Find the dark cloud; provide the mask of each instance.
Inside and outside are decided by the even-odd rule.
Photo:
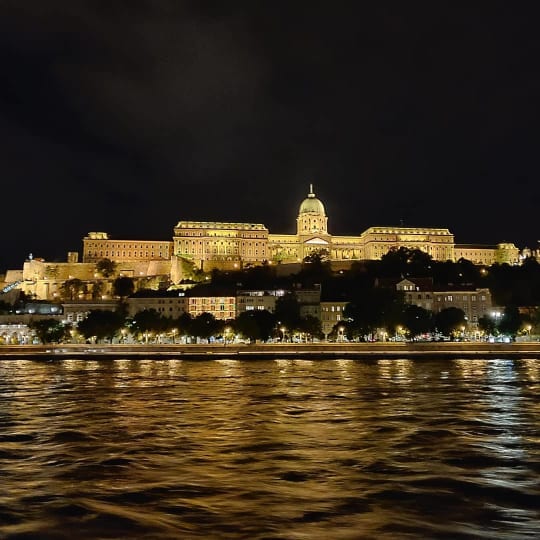
[[[540,82],[537,61],[540,45],[532,12],[503,3],[463,8],[435,3],[422,9],[400,4],[345,7],[328,2],[299,3],[136,1],[10,1],[0,5],[0,104],[1,170],[7,235],[1,267],[19,267],[28,250],[47,258],[62,258],[67,250],[80,250],[82,237],[90,230],[106,230],[116,237],[169,238],[178,219],[220,219],[264,222],[274,232],[292,232],[298,205],[311,181],[327,207],[331,232],[356,235],[369,226],[397,223],[449,227],[460,242],[514,241],[522,247],[536,240],[538,99]]]

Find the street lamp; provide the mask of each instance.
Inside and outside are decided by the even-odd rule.
[[[339,334],[339,340],[340,342],[344,342],[344,328],[345,327],[341,326],[338,328]]]
[[[286,330],[286,329],[283,325],[280,329],[280,330],[282,333],[282,342],[285,342]]]

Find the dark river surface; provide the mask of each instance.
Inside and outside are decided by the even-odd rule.
[[[50,361],[0,360],[0,538],[13,539],[331,539],[483,538],[488,539],[540,539],[540,360],[257,360],[111,360],[87,361],[78,359]]]

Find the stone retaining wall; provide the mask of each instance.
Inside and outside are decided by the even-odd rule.
[[[0,346],[0,359],[15,358],[88,358],[98,356],[104,356],[130,358],[262,358],[267,357],[282,358],[416,358],[441,357],[466,358],[531,358],[540,359],[540,342],[516,343],[491,343],[445,342],[443,343],[352,343],[339,344],[333,343],[305,344],[202,345],[107,345],[71,344]]]

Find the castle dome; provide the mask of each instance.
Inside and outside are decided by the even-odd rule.
[[[314,195],[312,184],[310,184],[310,191],[307,198],[303,200],[300,206],[299,214],[310,213],[315,213],[325,217],[325,209],[323,203]]]

